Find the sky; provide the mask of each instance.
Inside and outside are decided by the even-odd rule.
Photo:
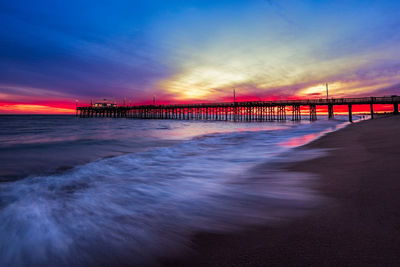
[[[128,104],[142,104],[151,103],[154,95],[157,103],[167,103],[231,101],[233,88],[239,100],[263,100],[325,97],[325,83],[329,84],[330,97],[378,96],[400,94],[400,1],[356,1],[248,0],[244,1],[230,0],[170,0],[166,1],[102,0],[35,0],[0,0],[0,90],[0,113],[73,113],[77,99],[80,106],[103,98]]]

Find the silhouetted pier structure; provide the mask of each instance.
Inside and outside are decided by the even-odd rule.
[[[334,118],[334,106],[348,106],[349,121],[352,122],[352,105],[369,105],[371,117],[372,119],[374,115],[374,105],[380,104],[393,105],[393,113],[398,115],[399,111],[398,106],[400,102],[400,96],[393,96],[391,97],[375,97],[353,98],[290,100],[266,101],[250,101],[234,102],[212,103],[188,104],[160,105],[142,105],[101,107],[97,106],[77,107],[77,116],[86,118],[97,117],[125,118],[146,119],[167,119],[190,120],[211,120],[234,121],[280,121],[290,119],[294,121],[298,121],[302,119],[301,112],[304,108],[309,115],[309,120],[313,121],[317,119],[317,106],[328,106],[328,118]]]

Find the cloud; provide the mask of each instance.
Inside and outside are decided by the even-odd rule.
[[[33,7],[29,10],[22,8],[7,8],[6,12],[0,13],[0,20],[9,28],[0,30],[0,70],[0,83],[12,85],[14,88],[29,87],[72,95],[79,97],[121,96],[134,95],[139,96],[152,88],[155,80],[167,75],[168,69],[162,62],[156,46],[148,41],[140,21],[125,21],[118,24],[118,19],[109,14],[105,6],[99,5],[100,10],[93,18],[84,13],[78,13],[77,16],[87,20],[82,21],[71,18],[64,18],[64,11],[59,20],[57,11],[61,11],[59,6],[55,7],[54,13],[38,10]],[[133,23],[130,29],[125,23]],[[104,21],[99,21],[100,17],[104,15]],[[117,25],[113,29],[110,24]],[[121,34],[114,33],[124,30]],[[73,15],[78,11],[72,10]],[[123,10],[117,10],[122,14]]]
[[[160,82],[159,87],[181,99],[190,99],[201,98],[206,99],[223,97],[231,92],[232,88],[250,88],[255,95],[266,95],[280,90],[282,95],[298,94],[302,96],[318,94],[315,90],[309,89],[325,82],[335,84],[333,90],[337,95],[370,94],[380,88],[400,81],[398,74],[393,70],[400,57],[397,47],[397,42],[393,42],[393,38],[386,41],[386,37],[399,36],[395,30],[385,28],[399,20],[397,17],[384,18],[382,13],[388,10],[369,6],[337,10],[339,6],[319,5],[315,10],[304,4],[289,4],[283,0],[278,13],[276,8],[266,8],[256,5],[233,11],[216,11],[205,14],[198,10],[189,14],[185,13],[180,17],[175,16],[170,25],[163,25],[174,33],[166,35],[164,41],[169,44],[170,64],[175,66],[175,73]]]

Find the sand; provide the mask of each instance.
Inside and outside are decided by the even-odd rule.
[[[400,115],[355,123],[338,131],[329,134],[299,149],[318,148],[332,148],[326,156],[308,161],[295,163],[287,167],[288,170],[313,173],[319,176],[317,189],[331,200],[307,215],[275,226],[252,227],[239,232],[222,234],[200,233],[193,238],[192,251],[177,259],[163,259],[162,264],[166,266],[324,266],[349,265],[353,266],[400,265]]]

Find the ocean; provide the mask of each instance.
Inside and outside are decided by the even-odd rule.
[[[102,118],[84,119],[71,116],[22,116],[0,116],[0,266],[19,266],[156,265],[159,257],[177,255],[190,247],[190,237],[195,233],[203,231],[212,232],[230,231],[259,224],[272,224],[298,216],[318,205],[323,198],[313,188],[318,178],[310,174],[290,173],[280,169],[284,163],[321,156],[325,151],[307,151],[294,149],[322,135],[348,125],[346,116],[337,116],[332,121],[321,116],[318,121],[257,122],[245,123],[204,121],[109,119]]]

